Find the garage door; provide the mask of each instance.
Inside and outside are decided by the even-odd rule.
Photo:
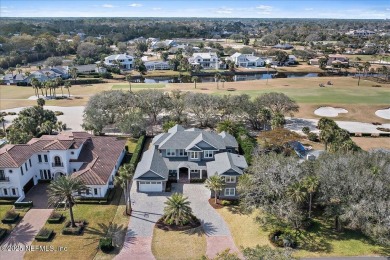
[[[30,189],[34,186],[34,182],[32,177],[26,184],[23,188],[24,193],[27,194]]]
[[[147,182],[143,181],[140,181],[139,184],[139,191],[144,192],[162,192],[162,182],[155,182],[151,181]]]

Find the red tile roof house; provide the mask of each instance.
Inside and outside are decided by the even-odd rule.
[[[109,188],[113,187],[114,176],[118,169],[125,154],[125,144],[126,140],[113,137],[97,136],[93,136],[85,132],[64,132],[58,135],[44,135],[39,138],[34,138],[26,144],[7,145],[0,149],[0,197],[13,197],[23,200],[27,192],[41,180],[52,180],[64,175],[70,175],[75,178],[80,178],[84,183],[90,189],[87,193],[83,193],[83,196],[100,198],[105,196]]]

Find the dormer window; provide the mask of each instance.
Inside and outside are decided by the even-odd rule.
[[[174,149],[167,149],[166,151],[166,155],[167,157],[171,157],[176,156],[176,150]]]

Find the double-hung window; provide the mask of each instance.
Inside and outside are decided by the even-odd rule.
[[[178,156],[183,157],[187,156],[187,151],[186,153],[185,149],[179,149],[178,152]]]
[[[214,152],[212,151],[204,151],[204,158],[213,158]]]
[[[236,177],[234,176],[225,176],[225,182],[228,183],[235,183],[236,181]]]
[[[39,153],[38,155],[38,162],[41,163],[42,161],[42,157]]]
[[[167,149],[166,151],[166,155],[167,157],[171,157],[176,156],[176,150],[174,149]]]
[[[190,152],[190,159],[198,159],[199,157],[198,152]]]
[[[235,188],[225,188],[224,195],[227,196],[235,196]]]

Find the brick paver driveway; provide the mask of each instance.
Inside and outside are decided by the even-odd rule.
[[[210,191],[205,188],[204,184],[184,184],[183,189],[184,195],[188,196],[191,206],[196,217],[197,217],[201,220],[204,231],[206,235],[207,246],[206,253],[207,256],[213,258],[220,252],[225,250],[228,248],[233,252],[240,254],[234,242],[229,229],[227,225],[223,219],[209,203],[207,202],[210,197]]]
[[[44,225],[51,213],[53,209],[48,209],[47,202],[47,195],[46,191],[47,187],[47,184],[38,184],[31,189],[28,193],[23,201],[33,201],[33,208],[28,211],[20,222],[12,231],[7,238],[2,244],[0,248],[0,259],[7,259],[11,260],[18,259],[16,260],[22,259],[25,253],[28,248],[32,243],[36,235],[39,231]]]
[[[165,201],[167,197],[171,193],[140,193],[136,191],[136,185],[134,182],[131,190],[132,212],[128,227],[124,245],[120,253],[115,259],[121,259],[148,260],[155,259],[152,253],[151,248],[153,232],[155,224],[162,215]]]

